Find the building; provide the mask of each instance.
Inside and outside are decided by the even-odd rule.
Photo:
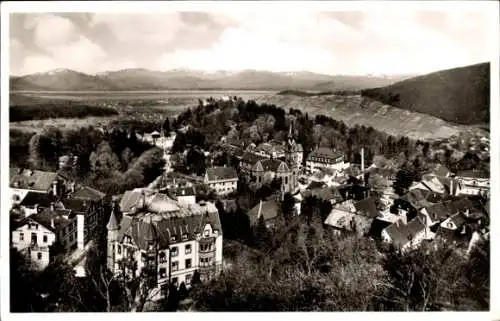
[[[338,208],[334,208],[330,213],[323,224],[327,225],[339,234],[347,232],[351,233],[355,233],[359,235],[366,235],[370,231],[370,227],[372,223],[373,219],[362,215],[357,215],[357,214],[347,210]]]
[[[280,144],[279,144],[267,142],[260,144],[254,148],[246,150],[258,155],[267,158],[278,159],[282,159],[286,156],[284,143]]]
[[[213,167],[206,169],[205,179],[204,183],[210,188],[215,191],[217,195],[226,195],[233,192],[237,190],[238,182],[238,175],[235,169],[231,167]]]
[[[118,211],[113,211],[107,224],[108,236],[108,249],[107,262],[108,268],[116,274],[131,277],[139,276],[142,270],[151,271],[154,275],[155,286],[160,289],[171,283],[179,286],[182,282],[189,288],[194,271],[199,271],[202,280],[208,280],[215,276],[222,270],[222,252],[223,238],[219,215],[216,207],[213,203],[181,204],[167,195],[153,192],[147,194],[145,190],[137,190],[129,191],[127,199],[122,199],[120,206],[121,211],[128,214],[120,215]]]
[[[311,152],[308,156],[306,160],[306,170],[311,173],[322,168],[329,168],[334,170],[339,171],[343,170],[349,167],[349,164],[344,162],[344,154],[340,152],[333,150],[329,148],[323,148],[321,147]]]
[[[404,252],[412,248],[419,246],[423,241],[432,237],[429,233],[421,216],[417,216],[406,224],[399,220],[382,230],[381,237],[382,237],[382,241],[388,244],[392,244],[395,248]]]
[[[179,202],[179,203],[187,205],[190,204],[195,204],[196,202],[196,192],[194,187],[192,186],[185,186],[181,187],[173,188],[168,188],[161,190],[160,191],[160,192],[168,195]]]
[[[266,158],[266,157],[249,152],[245,152],[242,156],[241,158],[240,165],[240,169],[245,173],[249,174],[251,173],[253,168],[258,161],[267,159]]]
[[[10,198],[14,204],[19,204],[29,192],[46,194],[51,193],[55,196],[60,195],[64,188],[65,180],[55,172],[51,172],[27,169],[19,168],[10,168]]]
[[[83,237],[82,220],[84,215],[78,215],[69,210],[63,210],[52,207],[44,210],[39,213],[31,215],[17,223],[12,232],[12,246],[29,259],[35,269],[42,270],[46,268],[53,258],[51,256],[51,246],[58,241],[64,254],[74,250],[77,246],[77,239]]]
[[[285,155],[287,163],[298,169],[301,169],[303,164],[303,152],[304,154],[303,148],[301,144],[296,142],[294,136],[293,126],[293,122],[292,122],[289,130],[287,143],[286,144]]]
[[[271,183],[273,180],[278,179],[281,181],[280,190],[283,193],[296,193],[298,186],[297,176],[298,174],[296,168],[290,168],[287,163],[276,159],[265,159],[257,161],[257,162],[252,169],[251,174],[257,185],[258,186]]]
[[[29,191],[23,199],[19,204],[20,207],[25,217],[38,213],[43,209],[50,207],[50,205],[56,201],[56,198],[50,193],[47,194]]]
[[[487,172],[479,170],[469,170],[467,171],[458,172],[455,177],[458,182],[460,187],[459,194],[462,195],[484,195],[489,197],[490,185],[490,176]]]

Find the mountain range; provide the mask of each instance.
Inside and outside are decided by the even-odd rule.
[[[31,74],[23,76],[10,76],[10,91],[107,91],[120,90],[124,91],[139,90],[201,90],[205,89],[238,90],[284,90],[288,89],[321,91],[348,90],[357,90],[385,86],[410,77],[405,75],[397,76],[361,76],[327,75],[304,71],[298,72],[275,72],[251,70],[206,72],[194,70],[180,69],[165,71],[158,71],[139,68],[104,72],[93,75],[83,73],[68,69],[58,69],[42,73]]]

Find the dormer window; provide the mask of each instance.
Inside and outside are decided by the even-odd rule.
[[[187,233],[186,233],[182,235],[182,240],[185,241],[189,238],[188,237]]]
[[[170,240],[171,242],[175,242],[176,241],[176,237],[175,236],[171,236]]]
[[[207,228],[204,232],[204,237],[209,237],[210,233],[210,232]]]

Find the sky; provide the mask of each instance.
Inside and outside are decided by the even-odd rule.
[[[159,71],[182,68],[208,71],[249,69],[275,71],[308,71],[326,74],[360,75],[365,74],[422,74],[434,71],[488,61],[490,57],[491,39],[496,36],[491,19],[480,12],[440,11],[309,11],[279,12],[271,10],[240,12],[174,12],[158,14],[102,13],[15,13],[10,15],[10,75],[21,75],[63,68],[93,74],[105,71],[132,68],[144,68]]]

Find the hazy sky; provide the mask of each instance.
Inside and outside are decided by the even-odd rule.
[[[207,70],[231,70],[252,69],[276,71],[294,71],[305,70],[329,74],[391,74],[422,73],[487,61],[491,56],[489,47],[494,36],[491,20],[479,13],[417,11],[367,12],[356,11],[334,12],[266,12],[253,12],[217,14],[212,12],[183,12],[163,14],[92,14],[88,13],[52,14],[29,13],[10,15],[10,74],[17,75],[45,71],[57,68],[67,68],[89,73],[127,68],[144,68],[158,70],[185,68]]]

